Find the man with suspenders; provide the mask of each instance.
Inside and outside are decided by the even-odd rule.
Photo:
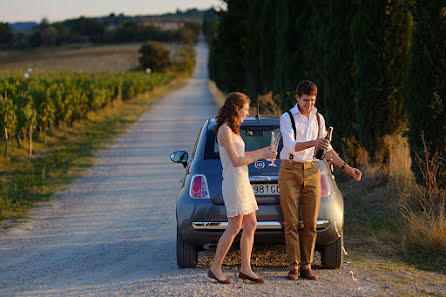
[[[283,113],[280,119],[280,127],[283,140],[283,148],[280,154],[281,166],[279,175],[280,201],[284,217],[285,236],[289,268],[288,279],[297,281],[299,274],[299,267],[301,277],[317,281],[317,276],[311,269],[316,239],[316,223],[319,210],[321,195],[320,172],[313,154],[316,147],[327,151],[326,158],[343,170],[357,181],[361,179],[362,174],[359,169],[351,167],[342,160],[332,148],[328,140],[324,139],[326,135],[325,122],[323,116],[319,114],[314,106],[318,89],[312,81],[304,80],[297,85],[295,96],[297,103],[290,111]],[[299,210],[299,200],[302,204],[302,216],[304,227],[300,237],[298,232]]]

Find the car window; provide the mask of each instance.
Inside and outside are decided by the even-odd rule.
[[[274,131],[276,137],[280,132],[280,127],[262,126],[241,126],[240,134],[243,139],[245,143],[245,151],[251,151],[263,148],[271,144],[272,132]],[[216,139],[216,134],[212,131],[208,131],[206,146],[204,157],[204,159],[219,159],[219,148]],[[279,144],[279,153],[282,147],[282,141]]]
[[[203,125],[199,132],[197,137],[196,140],[190,159],[191,160],[193,160],[195,156],[196,151],[199,143],[202,137],[201,137],[203,133],[205,133],[207,125],[207,120]]]

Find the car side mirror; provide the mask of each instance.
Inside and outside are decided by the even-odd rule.
[[[188,157],[188,153],[185,151],[179,151],[175,152],[170,155],[170,159],[174,162],[177,163],[181,163],[185,168],[187,165]]]

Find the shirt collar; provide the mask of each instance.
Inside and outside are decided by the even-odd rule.
[[[296,105],[290,110],[293,115],[297,114],[302,115],[300,112],[300,111],[298,107],[298,103],[296,103]],[[310,114],[316,114],[318,109],[313,106],[310,112]]]

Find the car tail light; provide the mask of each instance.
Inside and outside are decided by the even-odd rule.
[[[201,174],[199,174],[193,176],[190,184],[190,189],[189,193],[190,197],[195,198],[210,198],[209,193],[209,191],[207,181],[205,176]]]
[[[331,189],[330,185],[329,178],[326,174],[321,174],[321,196],[329,196],[331,193]]]

